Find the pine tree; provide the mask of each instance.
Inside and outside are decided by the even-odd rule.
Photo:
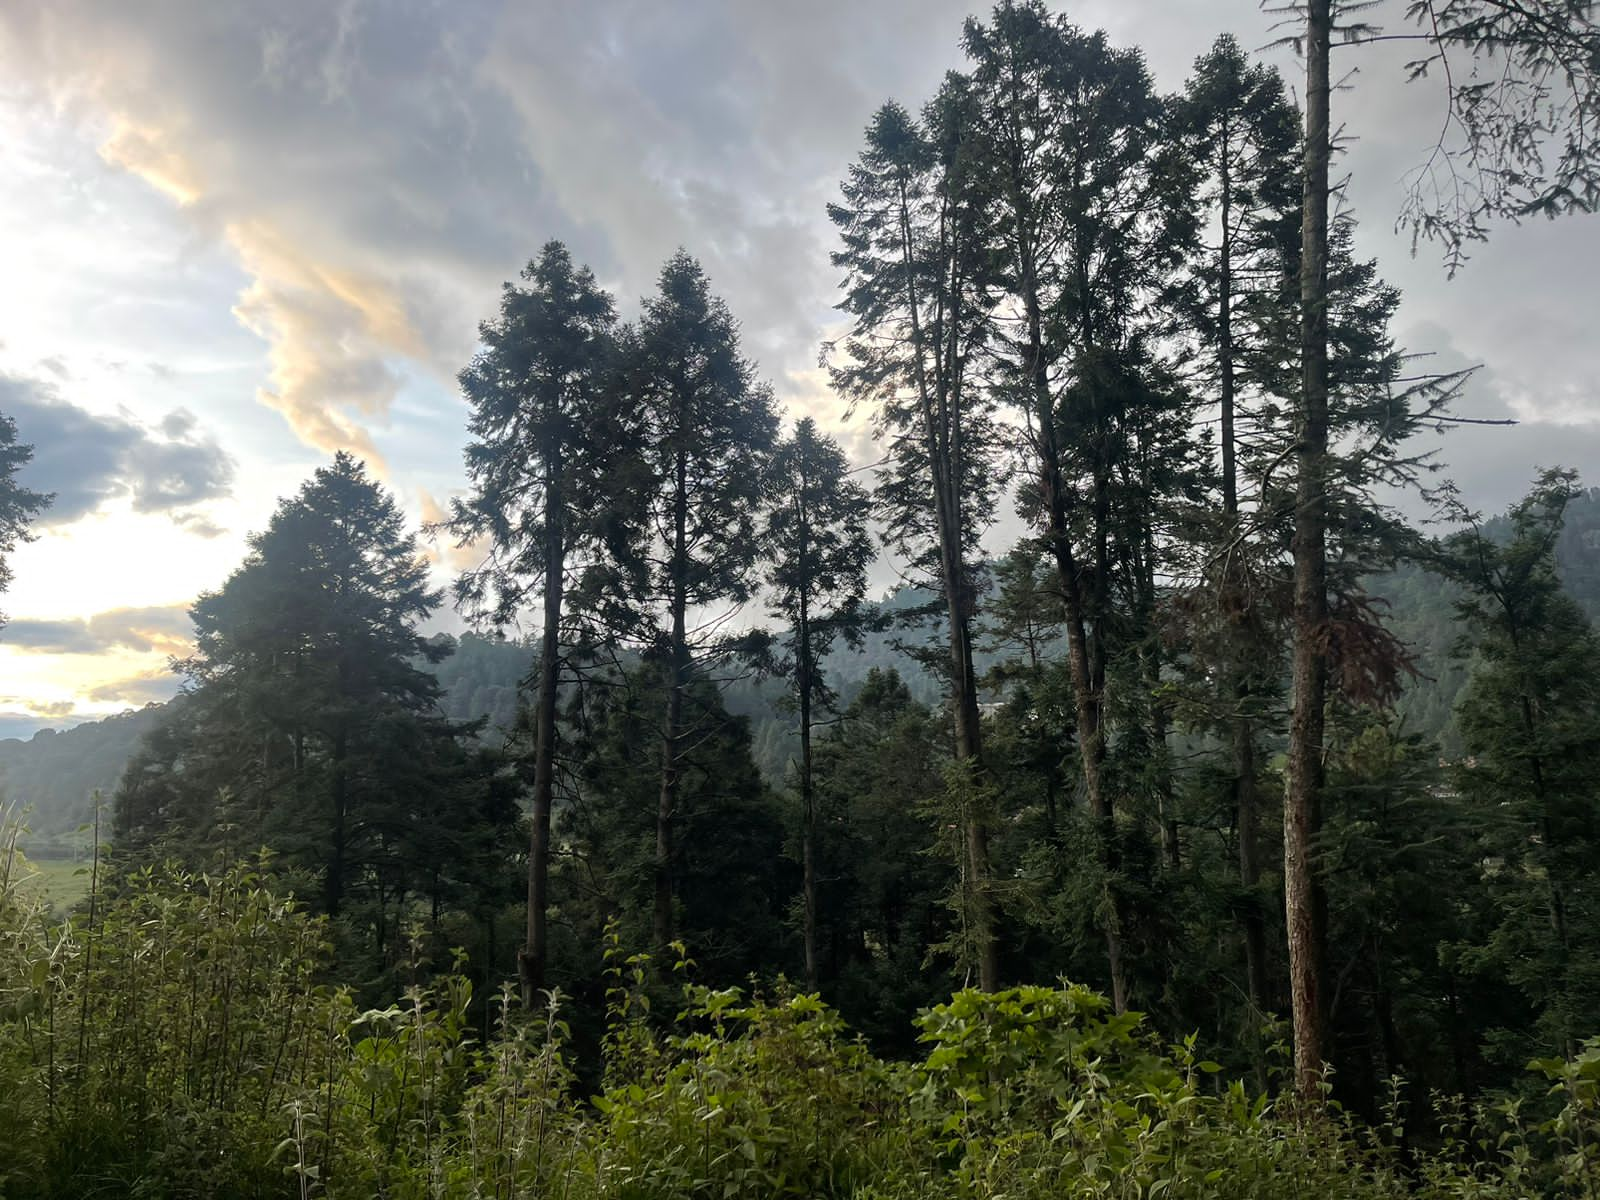
[[[1028,439],[1024,512],[1036,525],[1055,564],[1064,607],[1084,796],[1102,838],[1110,890],[1102,906],[1112,994],[1119,1011],[1130,1002],[1114,867],[1119,784],[1107,762],[1111,746],[1109,681],[1120,665],[1133,693],[1151,692],[1160,668],[1151,641],[1158,537],[1152,527],[1162,498],[1182,489],[1190,442],[1181,393],[1155,360],[1156,300],[1167,288],[1193,233],[1188,215],[1189,176],[1181,156],[1171,154],[1163,110],[1139,52],[1111,48],[1103,33],[1085,34],[1032,1],[997,5],[988,25],[969,19],[962,40],[971,64],[976,197],[992,215],[1006,303],[996,306],[986,347],[995,362],[1001,390],[1024,416]],[[1131,735],[1149,749],[1165,738],[1153,728],[1163,717],[1121,706],[1140,726]]]
[[[22,485],[16,475],[33,458],[33,447],[17,442],[17,432],[14,420],[5,414],[0,414],[0,594],[7,590],[13,576],[9,559],[19,543],[33,540],[30,525],[52,500],[52,496],[36,492]],[[4,623],[4,614],[0,614],[0,628]]]
[[[1198,378],[1219,413],[1220,518],[1200,534],[1201,555],[1193,598],[1198,658],[1216,666],[1216,723],[1231,747],[1231,802],[1235,815],[1241,918],[1248,997],[1257,1014],[1269,1011],[1265,917],[1262,908],[1258,743],[1265,705],[1275,690],[1281,613],[1273,581],[1278,532],[1261,519],[1261,420],[1268,406],[1259,390],[1260,358],[1271,353],[1272,331],[1264,316],[1279,289],[1287,248],[1299,215],[1296,114],[1277,72],[1251,64],[1235,39],[1224,34],[1197,62],[1177,107],[1175,129],[1201,169],[1198,197],[1209,219],[1180,296],[1193,339]],[[1247,476],[1241,488],[1241,456]]]
[[[549,242],[521,274],[527,287],[505,286],[498,317],[479,326],[483,348],[461,375],[461,386],[472,407],[465,464],[474,489],[469,499],[455,501],[447,528],[464,543],[487,540],[487,560],[463,575],[456,586],[457,601],[500,626],[514,620],[537,593],[542,615],[538,658],[532,672],[533,780],[527,891],[527,931],[519,968],[523,1004],[530,1007],[545,982],[548,957],[547,923],[551,817],[555,787],[558,695],[562,680],[564,639],[569,581],[626,522],[626,503],[615,486],[632,448],[617,370],[616,319],[611,299],[560,242]]]
[[[1049,562],[1032,539],[1016,546],[993,566],[995,587],[985,612],[983,649],[1001,657],[984,676],[985,687],[1004,699],[990,726],[991,766],[1001,778],[1001,788],[1015,811],[1029,807],[1028,792],[1038,795],[1046,838],[1055,839],[1061,831],[1061,793],[1077,770],[1074,758],[1072,695],[1060,659],[1064,617],[1053,563]]]
[[[839,637],[858,646],[867,615],[861,608],[874,549],[868,529],[870,497],[850,476],[848,462],[836,442],[820,433],[810,417],[799,420],[792,436],[779,444],[771,460],[771,490],[765,535],[771,560],[767,575],[770,613],[789,631],[779,671],[789,677],[798,715],[800,744],[799,778],[803,880],[804,955],[807,986],[815,990],[819,977],[817,930],[817,817],[812,745],[814,714],[831,708],[836,700],[821,664]]]
[[[689,701],[689,682],[726,661],[742,640],[725,632],[732,611],[751,598],[763,549],[760,517],[767,467],[778,425],[771,395],[740,351],[736,325],[724,302],[713,296],[702,268],[681,250],[663,266],[657,294],[645,301],[643,317],[625,340],[624,380],[637,421],[635,435],[644,472],[637,494],[646,512],[629,550],[614,561],[612,627],[646,639],[645,650],[665,678],[657,779],[653,944],[659,948],[673,941],[675,844],[682,761],[706,715]]]
[[[398,943],[403,914],[417,893],[442,901],[450,879],[470,889],[483,882],[460,874],[472,863],[438,859],[445,846],[429,828],[446,807],[473,814],[502,838],[517,815],[495,780],[496,760],[456,744],[475,727],[446,720],[438,711],[439,685],[425,666],[448,653],[449,645],[423,636],[417,626],[437,609],[443,595],[428,584],[428,566],[393,499],[350,454],[340,452],[292,497],[281,501],[266,529],[250,538],[250,555],[218,591],[202,595],[191,612],[197,631],[196,652],[180,664],[187,691],[126,776],[116,804],[116,838],[136,858],[175,852],[192,862],[251,854],[263,844],[279,852],[282,870],[320,893],[322,910],[337,917],[359,896],[362,912],[347,923],[366,926],[380,955]]]
[[[1591,210],[1600,196],[1600,147],[1586,134],[1599,100],[1594,6],[1581,0],[1536,0],[1527,4],[1482,0],[1415,0],[1407,10],[1427,51],[1411,65],[1414,79],[1437,65],[1448,79],[1450,118],[1465,134],[1461,145],[1436,144],[1403,215],[1420,234],[1444,239],[1453,269],[1466,242],[1485,237],[1485,219]],[[1295,400],[1295,503],[1291,717],[1285,807],[1285,900],[1288,919],[1297,1088],[1305,1099],[1314,1099],[1320,1086],[1324,991],[1319,887],[1313,849],[1321,819],[1324,708],[1329,684],[1328,489],[1332,474],[1329,461],[1330,161],[1334,139],[1329,107],[1331,47],[1341,5],[1334,0],[1305,0],[1287,7],[1305,20],[1298,42],[1306,60],[1299,312],[1301,386]],[[1359,21],[1339,27],[1344,43],[1358,43],[1376,30]],[[1550,140],[1563,146],[1552,170],[1545,160]],[[1476,68],[1487,58],[1492,71],[1480,78]]]
[[[1480,815],[1485,858],[1503,864],[1491,877],[1498,923],[1474,957],[1480,971],[1502,973],[1525,994],[1533,1025],[1533,1038],[1505,1049],[1524,1058],[1531,1051],[1570,1055],[1600,1014],[1600,902],[1600,784],[1600,636],[1558,580],[1554,552],[1567,507],[1578,492],[1575,472],[1550,469],[1512,511],[1510,537],[1502,543],[1488,537],[1473,515],[1457,508],[1470,525],[1443,542],[1442,564],[1470,590],[1458,611],[1475,638],[1464,642],[1481,660],[1458,702],[1457,714],[1467,758],[1455,774],[1457,786]]]
[[[794,950],[787,915],[799,884],[784,852],[785,824],[783,809],[754,764],[748,720],[727,712],[720,683],[692,669],[681,689],[686,731],[675,758],[673,893],[673,937],[689,947],[698,979],[731,986],[787,960]],[[643,756],[658,748],[670,679],[656,664],[644,663],[611,673],[574,695],[573,732],[574,799],[561,816],[563,839],[571,848],[560,883],[580,932],[596,939],[607,919],[617,918],[630,945],[655,937],[659,777],[642,767]]]
[[[949,903],[951,871],[931,850],[929,807],[942,807],[944,769],[951,763],[949,738],[936,715],[917,701],[897,671],[872,668],[838,718],[818,740],[816,756],[820,852],[828,864],[830,884],[819,896],[819,942],[832,986],[827,993],[857,1028],[882,1044],[910,1051],[907,1020],[930,1001],[959,985],[959,977],[931,961],[928,948],[956,937]]]
[[[993,244],[978,200],[970,144],[971,100],[963,80],[952,75],[919,122],[896,103],[881,107],[867,130],[865,148],[842,185],[843,203],[829,206],[843,242],[832,261],[846,272],[841,308],[853,317],[852,330],[831,362],[834,385],[854,403],[868,405],[888,459],[876,492],[888,539],[939,597],[948,637],[948,683],[957,757],[982,767],[982,736],[972,649],[980,581],[978,538],[992,520],[997,486],[1002,480],[992,397],[972,376],[993,301]],[[982,987],[998,987],[999,961],[986,829],[976,812],[965,831],[968,881]]]

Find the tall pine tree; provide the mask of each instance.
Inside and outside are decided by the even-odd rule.
[[[996,491],[1002,475],[994,423],[995,401],[974,376],[972,365],[986,335],[993,298],[993,244],[983,207],[975,195],[977,166],[970,151],[971,97],[964,81],[953,75],[919,121],[893,102],[880,109],[867,130],[866,146],[842,185],[843,202],[829,208],[843,242],[832,261],[846,272],[842,307],[854,323],[831,367],[835,386],[856,403],[868,406],[888,457],[876,494],[890,544],[904,554],[939,597],[948,635],[948,683],[957,759],[981,773],[982,733],[972,646],[981,577],[978,538],[992,520]],[[965,908],[972,915],[980,981],[985,990],[998,987],[999,957],[985,813],[973,808],[966,820]]]
[[[454,502],[448,529],[464,543],[487,541],[487,559],[461,577],[456,588],[458,600],[476,615],[502,626],[516,619],[537,594],[542,614],[538,658],[532,672],[533,786],[527,886],[526,941],[519,957],[522,1000],[529,1007],[545,984],[548,955],[548,877],[557,747],[557,701],[563,673],[567,610],[568,580],[626,525],[625,503],[614,485],[633,446],[618,371],[615,314],[611,298],[560,242],[549,242],[521,274],[527,286],[505,285],[498,317],[480,325],[481,350],[459,379],[472,409],[465,463],[474,489],[468,498]]]
[[[839,638],[858,644],[865,619],[862,603],[874,550],[868,527],[870,496],[850,478],[848,462],[836,442],[818,432],[813,418],[801,418],[792,436],[779,444],[772,458],[770,508],[767,520],[769,611],[788,629],[780,670],[789,677],[799,722],[800,752],[798,778],[801,806],[801,842],[805,969],[808,988],[816,988],[819,976],[817,932],[817,814],[811,738],[816,712],[830,708],[836,699],[823,672],[822,661]]]
[[[645,509],[638,535],[615,565],[610,593],[617,610],[613,626],[644,640],[646,653],[663,677],[655,826],[653,943],[660,949],[673,940],[675,845],[682,763],[702,724],[713,719],[689,690],[696,673],[709,676],[736,651],[740,638],[728,632],[729,617],[754,593],[762,550],[760,514],[777,420],[771,395],[740,350],[736,324],[725,303],[713,295],[700,264],[681,249],[663,266],[657,294],[645,301],[642,318],[627,336],[624,369],[642,470],[635,495]]]

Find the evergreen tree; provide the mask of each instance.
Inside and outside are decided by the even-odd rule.
[[[864,489],[849,478],[848,462],[835,441],[818,433],[813,419],[801,418],[792,436],[779,444],[771,461],[771,492],[765,534],[771,560],[767,575],[770,613],[788,630],[779,671],[789,677],[799,722],[802,886],[806,986],[815,989],[818,981],[817,908],[817,820],[812,744],[814,714],[831,709],[836,699],[821,666],[837,639],[859,645],[866,616],[862,609],[867,571],[875,551],[867,528],[871,501]]]
[[[1268,1012],[1266,921],[1263,913],[1258,744],[1277,681],[1282,608],[1276,584],[1278,530],[1262,519],[1261,474],[1270,467],[1260,453],[1273,405],[1260,391],[1261,359],[1273,357],[1270,314],[1299,213],[1296,161],[1298,117],[1276,72],[1250,63],[1236,40],[1225,34],[1197,61],[1175,113],[1176,132],[1201,169],[1197,198],[1208,220],[1179,298],[1192,335],[1197,379],[1218,410],[1220,517],[1199,532],[1200,555],[1190,607],[1194,655],[1212,675],[1216,698],[1208,721],[1230,745],[1229,793],[1237,832],[1239,904],[1248,997],[1257,1014]]]
[[[836,721],[818,741],[816,756],[820,857],[829,864],[828,885],[819,892],[819,949],[828,965],[823,974],[833,985],[825,990],[860,1030],[884,1044],[907,1050],[905,1019],[956,983],[954,976],[930,963],[929,948],[955,937],[948,900],[951,872],[930,852],[934,838],[929,828],[945,790],[943,768],[951,762],[948,738],[934,714],[915,700],[898,673],[874,668]]]
[[[1460,146],[1437,142],[1403,217],[1422,235],[1441,237],[1455,266],[1466,242],[1485,236],[1485,219],[1591,210],[1600,196],[1600,148],[1588,134],[1599,97],[1594,6],[1584,0],[1534,0],[1528,4],[1483,0],[1415,0],[1407,9],[1427,50],[1410,65],[1414,79],[1437,65],[1447,78],[1450,119],[1465,135]],[[1329,489],[1334,470],[1329,461],[1330,333],[1330,161],[1333,146],[1330,61],[1337,18],[1365,6],[1328,0],[1305,0],[1291,9],[1304,17],[1304,34],[1296,39],[1306,61],[1299,280],[1300,388],[1295,397],[1292,700],[1285,806],[1285,900],[1288,917],[1296,1068],[1299,1091],[1310,1100],[1320,1087],[1324,992],[1319,886],[1313,848],[1321,822],[1325,706],[1330,678]],[[1358,20],[1339,28],[1344,43],[1357,43],[1376,31]],[[1545,156],[1551,140],[1562,146],[1552,170]],[[1486,78],[1476,72],[1485,59],[1491,69]]]
[[[614,484],[632,447],[617,385],[614,305],[587,268],[575,265],[565,245],[550,241],[521,274],[528,287],[504,286],[499,316],[479,326],[483,348],[461,375],[461,386],[472,407],[465,464],[474,489],[469,498],[455,501],[448,529],[464,543],[487,540],[487,560],[462,576],[455,588],[459,602],[500,626],[517,618],[536,593],[541,601],[541,635],[532,677],[532,805],[527,890],[527,931],[519,971],[524,1006],[531,1006],[544,983],[548,956],[547,920],[551,817],[556,777],[557,703],[562,674],[568,580],[626,520]]]
[[[1473,633],[1479,663],[1458,703],[1458,720],[1467,756],[1453,776],[1479,818],[1484,862],[1500,864],[1488,876],[1497,916],[1484,944],[1465,956],[1481,973],[1506,977],[1524,995],[1530,1030],[1498,1030],[1496,1055],[1525,1059],[1530,1051],[1569,1055],[1600,1015],[1600,781],[1600,637],[1558,580],[1554,553],[1566,509],[1578,492],[1575,472],[1551,469],[1512,511],[1510,536],[1503,544],[1490,539],[1476,521],[1443,543],[1443,563],[1469,589],[1459,615]]]
[[[5,414],[0,414],[0,594],[8,588],[13,576],[9,560],[19,543],[33,540],[28,526],[49,504],[54,497],[27,489],[17,479],[17,473],[33,458],[33,447],[16,442],[17,432],[14,420]],[[0,614],[0,628],[4,623],[4,614]]]
[[[613,562],[609,592],[612,628],[640,642],[664,678],[655,818],[653,945],[664,948],[674,937],[674,881],[681,759],[697,738],[702,714],[685,697],[694,676],[711,677],[743,640],[725,632],[731,612],[751,597],[763,548],[760,513],[777,422],[771,394],[740,352],[736,325],[724,302],[713,296],[702,268],[681,250],[663,266],[657,294],[645,301],[643,317],[626,337],[624,380],[638,425],[633,429],[642,468],[634,494],[644,510],[631,543]]]
[[[1014,812],[1027,812],[1036,802],[1043,815],[1043,833],[1053,839],[1061,829],[1061,795],[1075,773],[1072,693],[1060,656],[1064,617],[1053,564],[1047,563],[1034,541],[1017,545],[993,566],[995,587],[985,613],[983,649],[1000,657],[984,676],[984,685],[1003,700],[988,729],[992,765]]]
[[[753,763],[748,720],[728,713],[717,681],[692,670],[680,687],[684,735],[675,757],[673,892],[674,937],[688,947],[698,979],[726,987],[783,962],[794,949],[785,921],[797,881],[785,865],[783,812]],[[574,697],[574,798],[562,817],[562,832],[573,853],[564,863],[564,908],[592,953],[607,920],[618,919],[626,945],[641,945],[655,938],[659,777],[641,767],[641,757],[660,739],[661,715],[674,682],[654,664],[647,663],[598,679]],[[582,976],[561,981],[569,989],[586,986]]]
[[[994,278],[992,235],[979,199],[970,134],[972,103],[965,80],[952,75],[919,121],[896,103],[881,107],[867,130],[865,148],[842,185],[843,202],[829,207],[843,244],[832,260],[846,272],[842,308],[853,317],[853,327],[831,369],[835,386],[855,403],[868,405],[888,459],[876,493],[889,541],[939,596],[948,637],[948,684],[957,758],[982,765],[982,739],[972,632],[982,580],[977,540],[990,522],[1002,472],[994,421],[995,399],[973,376],[972,366],[987,333]],[[975,917],[981,986],[997,988],[999,959],[986,826],[974,811],[965,830],[969,908]]]
[[[250,539],[250,555],[218,591],[202,595],[191,612],[197,631],[196,653],[180,664],[188,689],[167,726],[153,736],[118,792],[117,839],[137,858],[173,851],[202,862],[217,851],[246,855],[264,843],[280,853],[284,866],[320,891],[322,910],[338,917],[356,892],[367,906],[362,917],[381,953],[397,947],[408,896],[431,893],[437,910],[447,880],[470,863],[442,860],[441,821],[470,833],[458,814],[468,811],[503,835],[515,820],[515,808],[494,782],[495,759],[455,744],[470,729],[438,714],[438,682],[424,667],[449,651],[416,628],[438,607],[442,594],[428,586],[427,567],[397,505],[355,458],[341,451],[292,497],[281,501],[267,528]]]
[[[1084,797],[1100,831],[1109,890],[1101,905],[1112,994],[1119,1010],[1130,1002],[1115,877],[1117,792],[1127,799],[1134,780],[1110,764],[1112,712],[1130,718],[1130,748],[1164,742],[1158,712],[1142,711],[1132,697],[1151,693],[1160,670],[1152,632],[1160,537],[1153,525],[1190,470],[1191,442],[1183,396],[1155,359],[1159,321],[1153,302],[1167,289],[1193,233],[1188,213],[1189,174],[1166,135],[1164,112],[1139,52],[1111,48],[1103,33],[1085,34],[1034,2],[998,4],[988,24],[969,19],[962,39],[971,64],[976,197],[992,214],[1006,302],[993,308],[993,331],[986,342],[1004,392],[1026,421],[1028,479],[1022,503],[1055,563],[1064,610]],[[1119,668],[1130,690],[1121,701],[1107,691]],[[1153,778],[1158,797],[1167,785]]]

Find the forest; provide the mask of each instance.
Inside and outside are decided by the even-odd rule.
[[[435,524],[414,527],[377,470],[341,450],[281,501],[227,580],[196,599],[178,699],[89,732],[53,734],[59,819],[8,811],[0,845],[0,1196],[1221,1197],[1600,1196],[1600,500],[1567,465],[1543,468],[1508,513],[1480,513],[1418,441],[1466,422],[1465,372],[1430,373],[1393,334],[1400,295],[1366,257],[1330,162],[1338,143],[1330,49],[1361,46],[1360,7],[1310,0],[1285,16],[1307,74],[1291,83],[1224,34],[1172,95],[1159,92],[1142,55],[1029,0],[1006,0],[957,31],[964,68],[873,115],[830,209],[841,334],[819,350],[831,387],[872,430],[875,462],[859,466],[811,415],[784,412],[692,249],[674,253],[630,317],[562,241],[549,240],[503,290],[459,376],[466,485]],[[1600,197],[1600,24],[1583,0],[1418,0],[1405,6],[1420,73],[1445,73],[1466,140],[1447,188],[1418,186],[1399,217],[1455,271],[1499,222],[1588,214]],[[29,885],[28,847],[81,821],[86,896],[64,915]],[[0,550],[12,551],[51,500],[17,480],[34,450],[0,419]],[[443,581],[428,548],[443,542],[473,564]],[[874,600],[868,573],[888,559],[904,584]],[[105,796],[80,791],[129,756]],[[474,633],[428,632],[450,610]]]

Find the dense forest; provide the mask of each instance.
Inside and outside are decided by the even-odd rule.
[[[196,600],[180,696],[166,707],[4,748],[9,789],[33,792],[34,838],[62,838],[134,733],[89,855],[89,896],[63,925],[26,888],[22,834],[8,831],[0,894],[0,1130],[0,1194],[459,1196],[1595,1196],[1600,1178],[1600,495],[1552,464],[1507,514],[1481,514],[1415,446],[1455,423],[1464,373],[1425,374],[1392,332],[1398,305],[1330,174],[1330,46],[1360,42],[1326,0],[1296,10],[1303,91],[1220,36],[1175,94],[1160,93],[1141,55],[1027,0],[1005,2],[959,31],[966,62],[931,93],[878,109],[830,207],[843,330],[821,353],[832,387],[874,431],[880,461],[860,469],[810,415],[782,412],[706,271],[679,249],[629,316],[563,243],[548,241],[504,289],[461,373],[466,486],[432,528],[475,564],[442,583],[390,487],[344,450],[281,501],[232,575]],[[1495,218],[1587,211],[1600,193],[1591,4],[1412,4],[1420,63],[1504,62],[1503,81],[1451,91],[1473,187],[1415,198],[1402,217],[1458,264]],[[30,453],[5,426],[3,550],[48,502],[13,479]],[[871,602],[869,568],[892,559],[906,585]],[[448,604],[477,632],[457,639],[425,633]],[[1004,514],[1024,531],[1012,546],[991,544]]]
[[[45,729],[29,738],[0,739],[0,790],[28,825],[21,842],[31,857],[88,856],[95,793],[108,807],[126,764],[166,706],[156,704],[61,731]],[[1426,565],[1408,562],[1366,581],[1367,591],[1385,606],[1385,621],[1412,655],[1415,673],[1405,676],[1395,709],[1406,731],[1438,744],[1446,757],[1458,757],[1462,748],[1454,720],[1455,701],[1473,669],[1474,655],[1460,652],[1460,585]],[[523,637],[469,632],[448,641],[453,651],[439,662],[421,662],[439,680],[443,714],[460,722],[484,721],[479,738],[500,746],[515,731],[520,697],[531,668],[535,647]],[[835,648],[822,658],[823,669],[845,704],[855,697],[872,671],[896,672],[918,702],[936,707],[941,696],[939,680],[915,651],[938,631],[929,620],[916,621],[931,593],[907,587],[865,604],[879,619],[856,643]],[[729,681],[722,692],[729,712],[749,719],[755,761],[770,785],[781,788],[799,750],[794,715],[784,701],[787,689],[781,678],[756,671]],[[1592,620],[1600,616],[1600,492],[1591,489],[1573,497],[1554,547],[1555,568],[1564,588]],[[981,693],[985,704],[1002,704],[1006,690],[1006,672],[990,673],[1005,660],[1001,634],[988,632],[988,614],[980,609],[975,661],[984,678]],[[1484,522],[1484,533],[1499,543],[1511,537],[1511,519],[1499,515]]]

